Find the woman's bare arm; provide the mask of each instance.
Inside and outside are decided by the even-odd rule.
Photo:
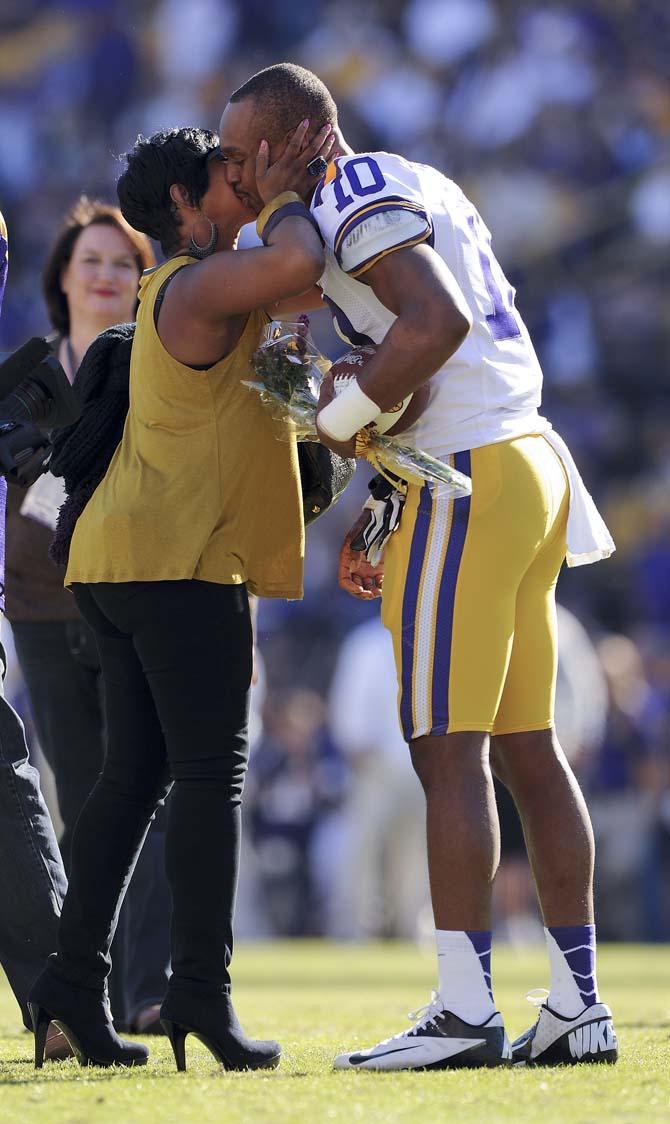
[[[267,309],[284,299],[296,297],[313,289],[324,268],[323,245],[317,229],[307,216],[290,215],[277,224],[270,234],[265,246],[237,251],[221,251],[177,273],[167,290],[159,316],[159,332],[166,349],[180,361],[192,366],[217,361],[234,346],[241,330],[241,317],[257,307]],[[299,190],[307,181],[306,164],[328,146],[327,131],[322,129],[308,146],[303,147],[305,129],[299,126],[281,158],[268,168],[267,148],[259,150],[256,169],[258,186],[264,200],[269,201],[293,184]],[[306,306],[300,297],[298,312]]]
[[[302,312],[315,311],[326,307],[323,300],[322,291],[317,284],[301,295],[280,300],[265,308],[268,315],[273,318],[284,317]]]

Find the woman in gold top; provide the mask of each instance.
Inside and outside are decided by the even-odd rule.
[[[290,188],[306,193],[309,162],[330,151],[329,125],[307,144],[308,122],[303,122],[291,137],[281,158],[269,168],[267,143],[258,152],[258,184],[265,205],[257,224],[265,246],[235,253],[238,229],[256,215],[228,186],[215,135],[198,129],[172,130],[137,142],[118,185],[122,213],[132,226],[160,240],[167,262],[143,278],[130,368],[130,405],[123,436],[105,475],[78,520],[71,544],[66,580],[97,636],[105,688],[110,742],[103,772],[77,823],[73,839],[70,880],[59,931],[58,949],[30,992],[38,1066],[48,1020],[57,1019],[84,1063],[143,1065],[149,1051],[115,1036],[104,999],[110,946],[121,902],[154,810],[172,786],[166,842],[166,863],[173,899],[172,974],[161,1014],[181,1070],[186,1033],[196,1033],[227,1069],[276,1066],[281,1052],[277,1043],[248,1040],[237,1021],[230,997],[233,904],[237,873],[241,796],[247,760],[247,713],[252,660],[252,633],[247,592],[290,598],[301,596],[303,537],[296,445],[276,439],[276,425],[242,383],[267,316],[258,310],[311,288],[323,270],[322,244],[307,210]]]

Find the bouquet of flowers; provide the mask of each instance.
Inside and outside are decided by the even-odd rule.
[[[264,340],[252,357],[256,380],[244,380],[244,385],[259,394],[262,402],[276,420],[285,424],[284,432],[292,433],[300,441],[318,441],[316,415],[320,384],[331,363],[318,353],[309,333],[309,318],[303,316],[295,323],[273,321],[266,330]],[[363,456],[379,471],[387,470],[406,481],[414,483],[429,482],[437,487],[439,495],[448,495],[455,498],[471,495],[471,482],[469,478],[443,462],[419,450],[403,445],[401,438],[377,434],[368,428],[365,432]]]

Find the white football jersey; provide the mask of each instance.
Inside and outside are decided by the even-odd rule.
[[[409,162],[395,155],[382,152],[343,156],[332,162],[312,201],[311,209],[326,243],[326,267],[320,283],[340,334],[353,345],[382,342],[396,317],[377,300],[370,286],[355,279],[392,250],[426,241],[441,256],[459,284],[472,315],[474,325],[461,347],[430,380],[431,399],[423,415],[402,440],[439,457],[536,431],[543,375],[527,330],[514,305],[514,292],[492,252],[490,233],[473,205],[456,184],[432,167]]]

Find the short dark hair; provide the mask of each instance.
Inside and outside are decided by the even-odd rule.
[[[307,117],[319,129],[326,123],[337,124],[337,106],[327,87],[314,73],[293,63],[280,63],[268,67],[256,73],[234,92],[228,100],[233,104],[250,97],[255,99],[263,116],[267,139],[272,143],[277,142]]]
[[[155,256],[148,238],[130,225],[116,206],[82,195],[66,215],[44,266],[42,276],[42,289],[50,321],[58,333],[66,337],[70,330],[70,319],[67,298],[61,287],[62,273],[70,260],[76,243],[83,230],[92,225],[103,225],[115,227],[125,236],[132,245],[139,274],[155,265]]]
[[[197,207],[207,190],[209,182],[208,161],[213,152],[218,152],[218,137],[208,130],[192,127],[161,130],[148,138],[139,135],[132,150],[124,155],[127,167],[117,182],[117,192],[122,213],[132,226],[158,240],[165,255],[172,253],[179,243],[179,217],[170,195],[170,186],[179,184],[186,188],[191,203]]]

